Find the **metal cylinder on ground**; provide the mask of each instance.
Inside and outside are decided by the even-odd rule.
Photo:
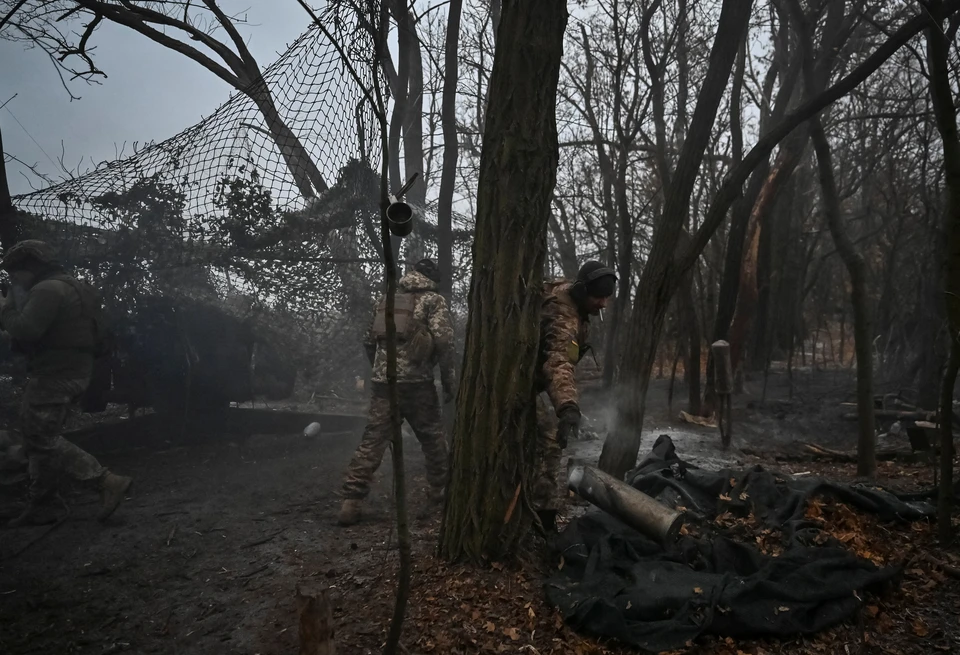
[[[645,535],[665,545],[672,543],[676,540],[683,523],[682,513],[663,504],[629,485],[598,469],[571,460],[568,467],[568,488],[576,493],[581,497]]]

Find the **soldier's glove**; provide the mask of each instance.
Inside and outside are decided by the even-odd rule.
[[[559,420],[559,424],[557,432],[557,442],[561,449],[565,449],[570,439],[577,439],[579,434],[581,415],[579,408],[575,405],[571,405],[561,410],[558,416]]]

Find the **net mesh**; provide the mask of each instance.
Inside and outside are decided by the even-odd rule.
[[[379,289],[379,126],[361,88],[334,45],[313,26],[265,71],[262,80],[230,98],[209,117],[169,139],[139,148],[133,155],[36,192],[13,198],[22,215],[20,236],[45,239],[56,247],[62,262],[101,289],[107,309],[115,316],[132,317],[159,297],[178,303],[210,303],[236,318],[255,323],[292,358],[314,357],[312,369],[348,371],[361,369],[360,333],[366,327],[372,297]],[[344,37],[345,49],[365,87],[370,87],[372,39],[345,15],[338,18],[336,38]]]

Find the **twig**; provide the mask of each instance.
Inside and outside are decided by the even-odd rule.
[[[235,577],[240,578],[247,578],[257,574],[269,568],[269,564],[265,564],[258,568],[246,573],[245,573]]]
[[[930,564],[935,566],[943,570],[943,572],[953,578],[960,579],[960,568],[955,567],[940,561],[928,552],[921,552],[919,557]]]
[[[177,524],[174,524],[170,532],[166,541],[166,546],[168,546],[169,547],[173,538],[176,533],[177,529]]]
[[[281,529],[259,540],[245,544],[240,546],[241,549],[251,548],[268,542],[285,531]]]

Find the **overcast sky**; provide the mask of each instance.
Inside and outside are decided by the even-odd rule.
[[[127,28],[104,23],[94,37],[97,65],[109,76],[96,86],[77,81],[69,85],[80,100],[71,101],[47,55],[38,49],[25,50],[21,44],[0,40],[0,105],[16,95],[0,112],[4,151],[36,166],[44,174],[59,180],[58,159],[63,151],[68,168],[74,169],[82,157],[86,168],[93,161],[113,160],[125,141],[128,153],[132,152],[132,143],[166,139],[199,121],[228,99],[233,89],[200,65],[153,42]],[[309,26],[309,18],[295,0],[225,0],[220,3],[228,12],[246,12],[249,24],[239,26],[260,66],[264,69]],[[31,182],[38,187],[44,183],[14,161],[7,164],[12,194],[31,192]]]

